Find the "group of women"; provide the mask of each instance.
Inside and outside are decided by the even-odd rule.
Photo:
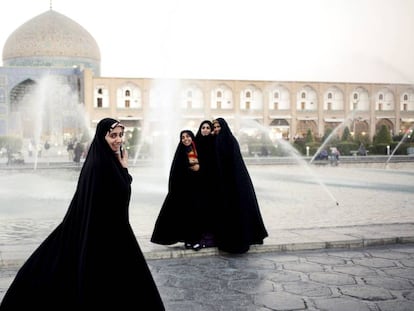
[[[237,139],[233,135],[229,126],[223,118],[218,118],[212,121],[206,120],[201,123],[195,136],[191,130],[184,130],[180,132],[180,140],[171,165],[168,186],[168,191],[155,224],[151,239],[153,243],[164,245],[170,245],[183,242],[186,248],[197,250],[206,247],[216,247],[220,250],[230,253],[246,253],[253,244],[263,244],[263,240],[268,236],[260,211],[253,184],[243,159]]]

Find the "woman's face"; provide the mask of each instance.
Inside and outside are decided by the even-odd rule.
[[[183,134],[182,132],[181,138],[181,142],[186,146],[190,146],[192,142],[192,138],[188,133],[184,132]]]
[[[119,126],[116,126],[115,128],[110,131],[106,134],[105,139],[110,147],[114,152],[118,152],[120,149],[121,145],[123,141],[124,130],[123,127]]]
[[[219,122],[214,122],[213,125],[214,130],[212,131],[214,131],[214,135],[218,135],[221,129],[221,126]]]
[[[203,123],[201,126],[201,135],[203,136],[207,136],[211,134],[212,130],[212,129],[209,124],[210,123]]]

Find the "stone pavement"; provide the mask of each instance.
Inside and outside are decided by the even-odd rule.
[[[308,250],[260,252],[252,252],[241,255],[230,255],[222,253],[212,256],[200,256],[205,249],[195,254],[200,255],[168,259],[151,259],[147,261],[166,307],[167,311],[235,311],[308,310],[357,311],[414,311],[414,243],[363,247]],[[16,272],[17,266],[2,266],[0,272],[0,300]]]
[[[162,260],[150,260],[149,264],[167,309],[171,311],[234,311],[297,310],[369,311],[414,311],[414,244],[393,244],[391,245],[349,249],[329,249],[310,251],[252,253],[236,256],[220,255],[216,256]]]
[[[163,184],[158,175],[141,168],[134,172],[134,191],[131,207],[131,221],[166,306],[169,311],[252,310],[357,310],[381,311],[390,310],[414,310],[414,214],[413,210],[414,192],[414,171],[411,165],[389,169],[374,167],[364,168],[330,167],[314,169],[315,176],[306,174],[297,167],[249,167],[261,205],[263,216],[270,235],[263,245],[252,246],[248,254],[232,255],[220,252],[216,248],[203,249],[198,252],[183,249],[182,245],[162,246],[150,243],[149,238],[158,209],[165,194],[153,185]],[[42,226],[42,219],[30,226],[16,218],[13,224],[8,219],[0,220],[0,300],[3,296],[19,266],[55,224]],[[3,184],[7,181],[13,186],[18,176],[4,175]],[[14,199],[11,193],[5,202],[0,200],[0,207],[12,204]],[[50,197],[29,199],[39,204],[38,209]],[[319,177],[325,182],[318,186],[314,176]],[[43,228],[37,234],[33,233],[36,227]],[[62,202],[62,210],[66,209],[67,202]],[[22,193],[15,192],[21,201]],[[24,178],[34,177],[24,174]],[[335,201],[339,202],[339,206],[335,207]],[[329,191],[321,190],[327,186]]]
[[[197,251],[183,249],[182,245],[164,246],[150,245],[149,239],[140,239],[140,244],[168,311],[234,311],[302,310],[363,311],[414,311],[414,223],[393,224],[348,226],[337,227],[272,231],[263,245],[253,245],[248,253],[240,255],[232,255],[219,251],[215,248],[208,248]],[[2,261],[0,265],[0,301],[23,260]]]

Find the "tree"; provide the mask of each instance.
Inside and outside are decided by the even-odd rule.
[[[308,129],[307,132],[305,140],[306,143],[313,143],[314,141],[314,139],[311,129]]]
[[[378,133],[375,135],[374,140],[374,144],[389,144],[392,142],[392,138],[389,130],[387,126],[386,125],[382,125]]]
[[[331,134],[333,131],[333,129],[331,128],[326,128],[325,133],[322,138],[322,142],[325,142]]]
[[[349,129],[347,125],[344,129],[341,139],[341,141],[352,141],[352,137]]]

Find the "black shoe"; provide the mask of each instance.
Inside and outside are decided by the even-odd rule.
[[[198,251],[202,248],[203,248],[203,245],[199,243],[197,243],[193,245],[192,248],[193,250]]]

